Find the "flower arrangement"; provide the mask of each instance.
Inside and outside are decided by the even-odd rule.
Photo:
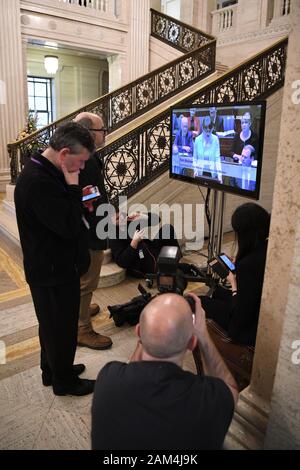
[[[29,109],[28,114],[26,121],[26,124],[23,130],[20,131],[18,135],[16,140],[19,140],[29,136],[31,134],[37,130],[37,123],[38,117],[37,119],[37,114],[30,110]]]

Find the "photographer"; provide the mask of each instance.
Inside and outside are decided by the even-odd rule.
[[[195,318],[194,322],[191,308],[188,302],[180,295],[169,293],[156,296],[144,309],[135,330],[139,338],[138,344],[129,364],[115,361],[109,363],[102,369],[97,378],[92,408],[92,449],[148,450],[211,449],[220,449],[232,418],[235,404],[238,398],[237,385],[211,340],[207,331],[204,312],[198,297],[193,294],[189,294],[195,303]],[[206,376],[200,377],[182,369],[183,361],[186,351],[194,349],[198,342]]]
[[[160,220],[159,216],[155,214],[142,214],[137,212],[129,215],[124,214],[117,209],[115,218],[113,221],[117,227],[115,239],[110,239],[110,246],[113,258],[119,266],[126,269],[129,274],[135,277],[143,277],[148,273],[156,273],[157,269],[157,259],[161,249],[164,246],[179,246],[176,237],[173,225],[166,225],[162,226],[153,240],[145,238],[145,230],[149,227],[154,226],[159,224]],[[130,232],[130,224],[138,221],[137,228],[132,235]]]

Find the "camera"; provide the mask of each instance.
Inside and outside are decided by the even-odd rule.
[[[101,196],[99,190],[97,186],[92,186],[94,187],[89,187],[83,190],[83,193],[82,202],[85,202],[92,201],[100,197]]]
[[[207,278],[206,271],[193,264],[183,263],[179,263],[181,256],[180,248],[175,246],[165,246],[162,247],[157,260],[157,272],[156,276],[157,282],[157,288],[160,293],[172,292],[182,295],[187,286],[188,281],[207,283]]]

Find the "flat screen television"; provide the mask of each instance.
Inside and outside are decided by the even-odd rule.
[[[211,104],[191,105],[187,104],[171,108],[171,140],[170,177],[176,179],[254,199],[259,199],[263,151],[266,105],[266,101],[252,102],[228,104]]]

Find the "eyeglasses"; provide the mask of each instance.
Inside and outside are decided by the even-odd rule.
[[[93,131],[99,131],[99,132],[101,131],[106,134],[108,133],[108,129],[103,127],[104,128],[99,129],[101,128],[91,128],[88,130]]]

